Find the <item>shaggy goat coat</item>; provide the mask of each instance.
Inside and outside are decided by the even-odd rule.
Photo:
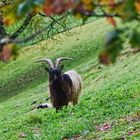
[[[65,72],[61,77],[53,81],[50,80],[50,91],[51,101],[53,105],[56,109],[56,110],[61,108],[62,106],[67,105],[68,105],[69,102],[72,102],[74,106],[75,105],[78,103],[78,99],[80,95],[82,86],[82,81],[81,77],[76,71],[72,70]]]

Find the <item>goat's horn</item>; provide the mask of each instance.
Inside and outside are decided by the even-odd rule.
[[[49,64],[51,68],[55,68],[54,67],[52,60],[47,58],[44,58],[40,59],[34,62],[43,62],[43,61],[48,63]]]
[[[55,67],[57,68],[63,59],[64,60],[73,60],[73,58],[65,57],[61,57],[63,58],[57,58],[56,60]]]

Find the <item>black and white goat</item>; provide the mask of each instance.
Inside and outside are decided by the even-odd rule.
[[[72,60],[72,58],[62,57],[64,58],[57,58],[54,66],[53,61],[47,58],[44,58],[36,61],[39,62],[43,62],[43,61],[48,63],[49,64],[49,68],[46,68],[46,69],[49,74],[49,84],[50,96],[51,102],[54,108],[56,108],[56,110],[61,109],[62,106],[67,106],[69,102],[72,102],[73,105],[76,105],[78,102],[79,97],[81,92],[82,86],[82,81],[81,77],[76,71],[72,70],[68,71],[64,73],[62,72],[63,66],[64,65],[60,66],[60,63],[64,60]]]

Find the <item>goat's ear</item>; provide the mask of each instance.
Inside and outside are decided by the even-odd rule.
[[[47,67],[45,67],[45,69],[48,73],[49,72],[49,68]]]
[[[60,67],[60,70],[63,70],[64,66],[62,64]]]

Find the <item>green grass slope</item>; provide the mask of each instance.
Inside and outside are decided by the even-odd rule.
[[[97,21],[75,29],[71,31],[72,36],[68,36],[61,34],[54,37],[58,40],[48,40],[41,43],[40,45],[28,47],[21,50],[21,54],[18,59],[7,64],[0,64],[0,140],[18,140],[22,139],[29,140],[60,140],[64,138],[82,140],[103,139],[107,140],[112,139],[133,139],[140,140],[140,67],[139,63],[140,56],[139,54],[133,55],[129,55],[119,58],[116,64],[108,67],[103,66],[100,70],[97,57],[99,52],[103,45],[105,34],[112,28],[103,20],[99,20]],[[45,102],[44,98],[48,97],[48,89],[47,74],[43,68],[47,65],[34,63],[35,60],[46,56],[53,59],[63,56],[73,57],[75,61],[64,63],[65,67],[64,71],[70,69],[74,69],[81,74],[83,81],[83,85],[82,96],[79,104],[74,107],[71,105],[56,113],[54,109],[34,109],[39,104]],[[36,104],[31,105],[32,101],[37,101]]]

